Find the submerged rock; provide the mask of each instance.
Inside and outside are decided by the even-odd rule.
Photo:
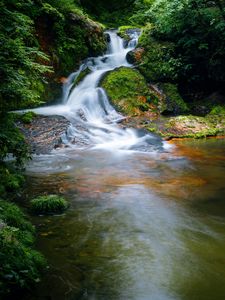
[[[62,135],[66,133],[67,130],[70,125],[70,123],[65,117],[61,116],[48,116],[38,115],[33,118],[29,124],[19,121],[17,123],[18,128],[21,130],[24,135],[27,142],[30,145],[32,154],[46,154],[50,153],[53,149],[57,148],[63,145],[62,139]]]

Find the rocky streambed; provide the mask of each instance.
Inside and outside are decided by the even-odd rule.
[[[65,117],[61,116],[53,115],[55,116],[50,116],[36,115],[27,123],[21,120],[17,122],[17,125],[24,135],[26,140],[29,145],[31,149],[32,154],[49,154],[52,150],[63,146],[62,136],[66,134],[66,132],[70,125],[70,123]]]

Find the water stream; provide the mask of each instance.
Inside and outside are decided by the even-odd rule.
[[[36,113],[40,113],[46,115],[51,115],[58,114],[63,115],[71,122],[71,126],[63,142],[69,143],[70,147],[78,147],[82,148],[88,146],[94,148],[110,150],[110,151],[147,149],[147,151],[154,150],[156,146],[161,148],[160,140],[150,134],[145,134],[134,129],[122,128],[116,124],[121,121],[124,117],[120,114],[112,107],[104,90],[98,86],[101,79],[104,74],[116,68],[123,66],[132,67],[126,60],[126,56],[128,52],[134,49],[137,44],[138,38],[138,33],[134,31],[131,36],[131,40],[128,45],[124,45],[124,41],[117,35],[116,31],[109,31],[108,33],[110,40],[107,53],[104,56],[89,58],[80,66],[79,70],[71,74],[64,85],[63,90],[63,100],[61,105],[52,106],[39,108],[34,110]],[[88,70],[89,74],[85,76],[83,80],[73,89],[73,82],[84,70]]]
[[[46,299],[63,300],[91,299],[102,300],[189,300],[223,300],[225,296],[225,207],[224,200],[225,140],[179,141],[175,143],[164,142],[156,136],[132,129],[122,129],[118,123],[123,117],[111,106],[105,93],[98,85],[103,74],[117,67],[124,66],[132,67],[125,60],[127,52],[134,48],[138,37],[136,33],[126,48],[114,31],[110,33],[109,51],[102,57],[90,58],[81,66],[79,71],[72,74],[65,85],[63,95],[63,105],[40,108],[35,111],[44,114],[62,114],[72,122],[68,134],[64,138],[69,147],[53,151],[50,155],[36,156],[27,167],[27,188],[24,194],[28,199],[44,192],[62,194],[70,201],[70,208],[65,214],[57,216],[41,216],[33,217],[33,221],[38,229],[38,237],[37,246],[48,259],[49,269],[42,281],[25,299],[40,300]],[[91,71],[76,87],[72,88],[73,81],[87,66]]]

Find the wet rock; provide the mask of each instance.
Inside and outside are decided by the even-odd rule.
[[[109,34],[108,33],[104,33],[105,37],[107,42],[109,43],[111,39]]]
[[[144,48],[138,47],[140,48],[137,48],[129,52],[128,52],[126,57],[127,61],[131,64],[136,64],[141,61],[144,51],[145,51]]]
[[[58,148],[64,146],[61,138],[63,134],[65,134],[67,130],[70,125],[70,123],[67,119],[62,116],[47,116],[37,115],[29,124],[25,124],[21,121],[17,121],[17,125],[24,135],[27,142],[30,145],[32,154],[46,154],[50,153],[53,149]]]

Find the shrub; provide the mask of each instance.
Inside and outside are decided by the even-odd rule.
[[[27,124],[31,123],[34,118],[36,115],[34,112],[30,111],[28,112],[27,112],[21,116],[21,118],[22,122]]]
[[[39,214],[48,214],[61,213],[68,208],[68,202],[62,197],[55,195],[47,195],[45,196],[40,196],[36,198],[31,201],[31,208],[34,213]]]
[[[30,222],[26,218],[23,212],[15,205],[2,200],[0,200],[0,277],[0,298],[12,292],[12,290],[15,292],[21,289],[28,288],[33,284],[38,281],[41,271],[46,264],[44,257],[38,252],[32,249],[34,241],[34,228]]]

